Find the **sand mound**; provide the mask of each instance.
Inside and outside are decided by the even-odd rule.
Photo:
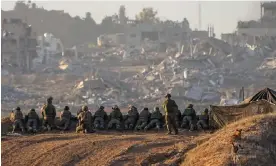
[[[247,118],[241,120],[229,125],[213,134],[211,138],[187,153],[185,156],[185,161],[181,164],[184,166],[220,166],[231,165],[235,162],[244,166],[263,165],[272,165],[276,163],[276,114],[268,114],[266,115],[260,115]],[[242,129],[242,139],[234,142],[241,146],[235,156],[232,152],[231,138],[236,129]]]

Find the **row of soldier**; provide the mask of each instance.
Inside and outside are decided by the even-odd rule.
[[[96,111],[94,115],[89,111],[87,106],[83,106],[81,110],[78,110],[77,117],[73,117],[68,106],[66,106],[60,115],[59,121],[55,122],[56,116],[56,111],[55,107],[52,103],[53,98],[51,97],[47,99],[47,104],[44,105],[41,110],[43,119],[42,130],[51,130],[55,128],[62,130],[69,130],[71,125],[73,121],[77,121],[76,132],[81,132],[90,133],[96,131],[93,129],[105,130],[103,129],[132,130],[144,130],[146,131],[155,127],[159,130],[164,127],[164,120],[168,130],[168,134],[171,134],[173,128],[176,135],[178,132],[178,127],[187,128],[191,131],[198,129],[208,129],[208,109],[205,109],[202,115],[197,116],[192,104],[191,104],[181,113],[176,104],[171,98],[170,94],[167,94],[165,102],[163,103],[163,107],[165,111],[165,115],[161,114],[159,107],[155,107],[152,112],[147,108],[145,108],[139,113],[135,106],[130,106],[127,115],[124,116],[116,104],[112,109],[112,111],[109,116],[107,114],[102,106]],[[13,123],[13,132],[18,126],[24,133],[25,131],[24,122],[26,122],[26,127],[29,132],[37,132],[39,122],[40,122],[38,114],[36,113],[34,109],[31,109],[25,119],[25,121],[21,111],[18,106],[11,115],[11,119]]]

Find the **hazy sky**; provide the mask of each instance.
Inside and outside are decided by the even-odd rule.
[[[75,1],[47,1],[31,1],[36,3],[39,7],[43,6],[45,9],[52,10],[63,10],[68,13],[72,16],[80,15],[82,18],[85,14],[85,12],[91,12],[92,16],[97,23],[100,23],[104,16],[113,14],[118,12],[120,5],[125,5],[126,9],[126,13],[130,18],[134,18],[137,13],[142,10],[143,7],[152,7],[158,11],[158,16],[162,19],[181,20],[185,17],[188,19],[192,28],[198,28],[198,7],[200,2],[201,6],[202,24],[202,29],[207,29],[208,24],[213,24],[218,38],[221,33],[225,33],[232,32],[236,29],[237,21],[241,20],[260,19],[260,2],[254,1],[209,1],[198,2],[192,1],[121,1]],[[1,2],[1,8],[4,10],[8,10],[13,9],[15,2],[9,1],[3,2],[3,0]]]

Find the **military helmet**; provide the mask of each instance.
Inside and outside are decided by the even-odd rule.
[[[104,109],[104,106],[100,106],[100,109]]]
[[[21,110],[20,107],[16,107],[14,110],[20,111]]]
[[[170,98],[171,96],[169,93],[165,95],[167,96],[164,96]]]
[[[47,97],[47,102],[52,102],[53,98],[51,95],[48,99]]]
[[[65,110],[69,110],[70,109],[69,106],[65,106],[64,109]]]
[[[33,108],[29,111],[35,111],[35,109]]]
[[[85,105],[86,106],[82,106],[82,111],[88,111],[88,107]]]
[[[189,104],[188,106],[189,108],[193,108],[193,104]]]
[[[116,105],[112,108],[114,109],[118,109],[118,106]]]
[[[159,111],[159,107],[154,107],[154,111]]]
[[[146,108],[145,106],[144,110],[148,110],[147,106]]]

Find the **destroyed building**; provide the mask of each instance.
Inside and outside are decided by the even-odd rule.
[[[260,4],[261,11],[260,20],[254,21],[256,20],[244,21],[239,21],[237,26],[237,30],[235,33],[229,34],[222,34],[221,38],[229,43],[234,45],[236,44],[243,45],[247,44],[252,45],[259,45],[264,42],[267,44],[268,43],[274,42],[275,44],[276,30],[276,2],[264,2]]]
[[[141,49],[142,43],[146,40],[152,41],[156,42],[159,46],[167,47],[167,45],[174,44],[178,44],[180,45],[182,41],[189,38],[189,35],[191,31],[189,25],[182,23],[151,23],[145,22],[129,21],[125,28],[125,38],[126,36],[127,49]]]
[[[5,68],[10,68],[7,66],[14,66],[11,68],[16,68],[20,71],[30,71],[32,67],[32,60],[37,56],[36,49],[37,42],[36,41],[36,36],[35,32],[32,31],[32,27],[20,19],[3,19],[2,22],[2,46],[1,44],[2,50],[2,57],[1,55],[2,66]]]

